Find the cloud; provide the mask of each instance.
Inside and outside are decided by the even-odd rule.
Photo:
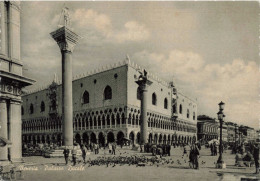
[[[111,38],[115,38],[118,42],[133,41],[143,41],[148,39],[150,35],[149,31],[147,30],[145,26],[138,23],[139,22],[132,21],[128,21],[130,22],[126,22],[124,26],[124,30],[117,32],[111,36]]]
[[[206,64],[205,60],[199,54],[192,52],[176,50],[172,50],[167,55],[163,54],[151,53],[147,51],[142,51],[134,54],[132,60],[142,65],[154,73],[158,73],[162,77],[169,81],[170,79],[174,77],[176,83],[179,88],[189,95],[194,96],[198,98],[199,112],[205,114],[216,117],[216,113],[218,109],[217,104],[221,101],[226,102],[226,109],[227,119],[230,120],[242,123],[243,122],[250,121],[246,123],[252,124],[252,120],[255,127],[258,125],[259,112],[260,108],[258,101],[259,85],[260,75],[257,64],[253,61],[247,61],[240,59],[234,59],[231,63],[227,63],[222,65],[216,63]]]
[[[96,31],[102,35],[103,36],[102,38],[108,41],[116,43],[123,43],[129,41],[133,41],[135,42],[147,40],[149,38],[150,34],[148,30],[145,26],[145,25],[139,23],[135,21],[127,21],[121,29],[117,29],[113,26],[112,21],[109,16],[106,15],[98,12],[91,9],[78,9],[73,12],[72,13],[71,18],[77,20],[75,24],[75,29],[81,29],[79,30],[86,33],[92,31],[92,32]]]
[[[91,9],[76,9],[75,11],[71,13],[72,20],[78,20],[74,22],[79,29],[86,29],[90,27],[92,27],[96,29],[98,31],[102,33],[106,36],[111,33],[111,30],[112,26],[110,18],[107,15],[99,13]]]

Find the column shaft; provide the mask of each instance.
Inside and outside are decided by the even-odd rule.
[[[21,104],[17,102],[12,102],[11,100],[10,107],[10,139],[12,143],[10,154],[12,162],[21,162],[22,160],[22,139],[21,124],[22,126],[21,117]]]
[[[148,129],[147,112],[147,89],[145,88],[142,89],[141,107],[141,115],[140,119],[141,123],[141,133],[140,131],[141,135],[140,135],[141,137],[141,144],[146,144],[148,141]]]
[[[71,52],[62,50],[61,52],[62,54],[62,102],[63,124],[63,133],[64,145],[67,146],[73,146],[73,118],[72,99],[72,63]]]
[[[0,136],[6,139],[8,139],[8,134],[7,130],[8,132],[7,119],[7,108],[6,101],[2,100],[0,102]],[[7,145],[4,147],[0,147],[0,161],[7,161],[8,159],[8,154]]]

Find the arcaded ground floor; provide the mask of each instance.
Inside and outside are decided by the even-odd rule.
[[[101,129],[87,130],[74,130],[74,141],[80,144],[98,143],[103,146],[110,142],[116,142],[119,144],[124,139],[130,140],[132,144],[140,144],[140,126],[130,126],[132,127],[118,128]],[[179,131],[168,130],[160,129],[152,128],[154,129],[148,128],[148,142],[155,144],[168,144],[172,145],[186,143],[184,144],[189,144],[197,140],[196,133]],[[48,132],[46,133],[39,133],[23,134],[22,139],[23,137],[23,144],[29,144],[35,145],[39,143],[46,143],[48,144],[55,143],[61,146],[62,142],[62,132]]]
[[[29,181],[35,180],[40,181],[65,181],[80,180],[97,181],[101,180],[112,181],[122,180],[131,181],[148,181],[155,180],[162,181],[175,180],[188,181],[190,180],[195,181],[197,180],[202,181],[206,180],[215,181],[236,181],[244,179],[242,178],[253,179],[260,179],[259,175],[254,175],[255,167],[238,167],[234,166],[234,159],[235,155],[233,155],[228,151],[224,153],[224,159],[227,165],[227,169],[217,169],[213,166],[218,157],[216,156],[210,156],[210,150],[203,147],[201,151],[201,157],[199,161],[200,165],[200,170],[189,169],[188,159],[186,156],[182,157],[183,150],[180,148],[171,149],[171,156],[167,156],[165,160],[171,160],[169,164],[164,163],[154,164],[153,165],[149,164],[144,167],[138,167],[135,165],[122,165],[118,164],[114,166],[110,165],[107,167],[106,165],[96,166],[89,166],[89,164],[84,165],[80,163],[73,167],[70,162],[66,167],[63,158],[24,157],[26,169],[31,168],[33,169],[23,171],[24,175],[24,180]],[[130,150],[129,148],[118,149],[115,156],[137,156],[143,154],[136,151]],[[101,156],[112,157],[108,152],[108,150],[100,150],[99,154],[96,155],[92,154],[87,156],[87,160],[96,158]],[[146,153],[146,157],[151,157],[150,154]]]

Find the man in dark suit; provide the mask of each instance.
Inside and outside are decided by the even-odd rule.
[[[70,153],[69,149],[67,149],[66,145],[63,152],[66,164],[67,165],[68,164],[68,160],[69,154]]]

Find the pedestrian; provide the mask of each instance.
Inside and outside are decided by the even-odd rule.
[[[94,144],[94,153],[97,154],[98,150],[97,151],[98,147],[98,146],[95,142]]]
[[[187,149],[187,145],[184,145],[183,150],[183,156],[185,156],[185,154],[188,158]]]
[[[101,145],[97,144],[97,154],[99,154],[99,150],[100,146]]]
[[[86,148],[83,144],[81,147],[82,155],[84,165],[85,163],[86,165],[86,160],[85,162],[86,156]]]
[[[116,144],[117,143],[113,143],[112,146],[112,154],[114,154],[115,156]]]
[[[112,153],[112,144],[110,142],[108,143],[109,153]]]
[[[200,156],[199,151],[197,144],[194,145],[194,150],[193,154],[194,158],[193,157],[194,161],[195,169],[199,169],[199,154]]]
[[[214,148],[213,144],[210,144],[211,156],[215,155],[214,154]]]
[[[258,174],[259,172],[259,147],[258,143],[255,143],[254,147],[253,148],[253,155],[255,163],[256,171],[255,173]]]
[[[217,154],[217,146],[215,141],[213,144],[213,155],[216,156]]]
[[[168,156],[170,156],[171,146],[169,143],[167,146],[167,152]]]
[[[69,154],[70,153],[69,149],[67,149],[66,145],[63,152],[65,160],[65,162],[66,166],[68,164],[68,160]]]
[[[194,146],[192,145],[191,144],[190,149],[189,160],[189,164],[190,168],[194,168]]]
[[[73,146],[72,155],[73,166],[77,165],[76,164],[76,162],[77,150],[75,146]]]

